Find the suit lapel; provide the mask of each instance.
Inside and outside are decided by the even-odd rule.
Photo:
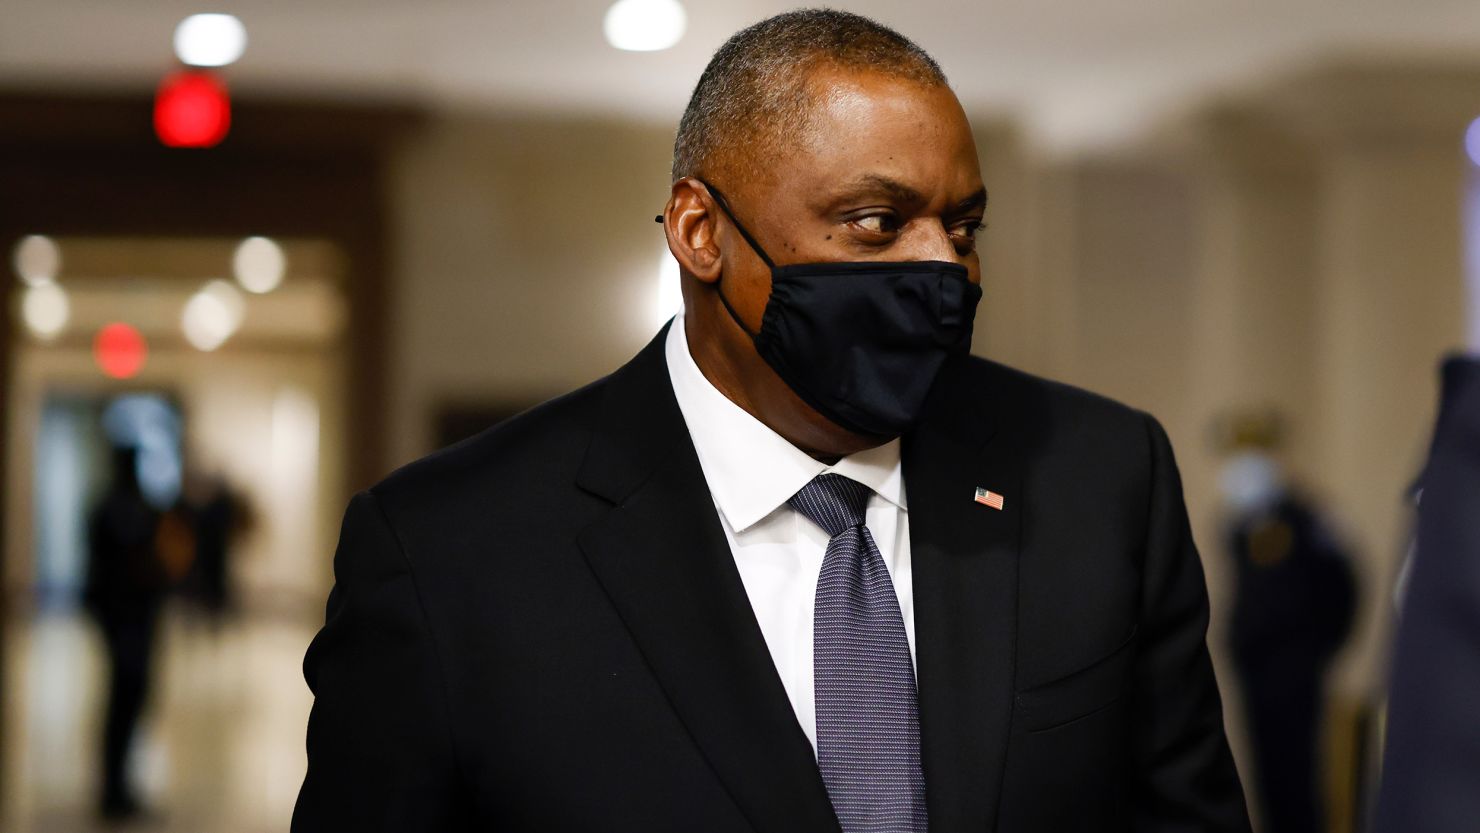
[[[583,553],[692,737],[743,813],[760,833],[838,830],[811,748],[794,714],[747,597],[669,382],[664,351],[666,328],[642,353],[610,379],[600,421],[577,482],[584,488],[614,503],[612,510],[578,536]]]
[[[937,385],[940,418],[926,420],[904,440],[903,465],[908,496],[923,760],[931,829],[953,831],[986,831],[994,828],[1011,718],[1017,609],[1017,563],[1022,512],[1022,459],[1009,427],[1000,424],[980,378],[963,362],[954,384]],[[1000,511],[974,501],[977,486],[1006,496]]]

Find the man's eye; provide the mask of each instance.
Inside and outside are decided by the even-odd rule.
[[[964,238],[975,239],[980,231],[986,228],[985,223],[980,221],[973,221],[971,223],[955,227],[950,232],[952,236]]]
[[[898,231],[898,225],[894,217],[890,215],[870,215],[856,219],[852,222],[863,231],[878,234],[890,234]]]
[[[951,239],[958,253],[962,255],[968,255],[975,251],[977,243],[977,233],[985,228],[985,224],[979,221],[970,224],[953,228],[950,233]]]

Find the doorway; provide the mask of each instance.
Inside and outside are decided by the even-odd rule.
[[[383,159],[393,138],[416,123],[416,113],[396,106],[347,106],[306,102],[237,102],[229,141],[206,152],[162,148],[152,136],[148,96],[0,95],[0,301],[0,546],[0,830],[94,830],[101,713],[108,686],[105,640],[79,604],[87,580],[88,513],[108,485],[108,449],[123,443],[140,450],[134,470],[164,519],[156,536],[173,592],[158,627],[151,702],[131,753],[136,782],[148,804],[161,812],[146,829],[246,831],[283,829],[303,771],[302,731],[311,699],[299,671],[304,648],[322,619],[338,519],[349,494],[384,474],[385,352]],[[221,580],[206,579],[180,531],[180,507],[201,491],[227,490],[238,500]],[[282,271],[271,288],[242,275],[243,251],[278,262]],[[39,279],[20,266],[22,246],[55,253],[60,267]],[[226,586],[230,601],[212,614],[201,587]]]

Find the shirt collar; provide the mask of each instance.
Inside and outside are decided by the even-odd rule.
[[[829,466],[805,454],[729,399],[709,382],[692,358],[685,333],[682,311],[673,320],[664,345],[671,383],[713,498],[733,530],[738,534],[772,513],[817,475],[831,471],[868,485],[873,491],[902,510],[907,508],[900,463],[899,439],[848,456]]]

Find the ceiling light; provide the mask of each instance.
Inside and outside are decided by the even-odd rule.
[[[186,18],[177,25],[174,35],[174,48],[179,59],[185,64],[203,67],[217,67],[229,65],[239,59],[245,49],[247,38],[244,26],[238,18],[228,14],[196,14]]]
[[[244,299],[232,283],[219,279],[209,282],[187,302],[182,313],[181,324],[185,338],[193,346],[202,351],[208,352],[217,349],[237,331],[244,317]]]
[[[673,47],[682,37],[686,28],[686,13],[678,0],[617,0],[607,11],[604,20],[604,33],[610,44],[619,49],[630,51],[656,51]]]
[[[282,248],[270,238],[255,236],[246,238],[238,246],[233,257],[233,270],[237,282],[248,291],[259,294],[270,292],[282,282],[286,268],[286,259]]]
[[[16,272],[25,283],[34,286],[52,282],[60,271],[61,259],[59,248],[51,238],[41,235],[30,235],[20,239],[13,252],[13,264]]]
[[[30,286],[26,289],[21,302],[22,319],[27,328],[37,337],[43,340],[49,340],[57,336],[65,327],[69,318],[70,308],[67,296],[61,287],[53,282]]]

